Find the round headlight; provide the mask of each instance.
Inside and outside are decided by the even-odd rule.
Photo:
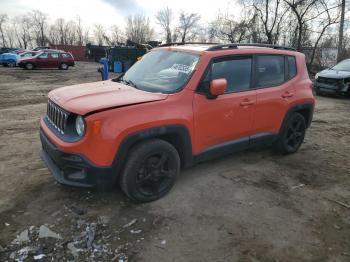
[[[85,122],[82,116],[77,116],[75,123],[75,126],[77,134],[81,137],[84,135],[85,131]]]

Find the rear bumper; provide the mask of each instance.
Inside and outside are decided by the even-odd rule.
[[[56,180],[60,183],[66,185],[77,187],[93,188],[94,187],[102,189],[108,189],[114,186],[116,178],[117,177],[113,167],[100,167],[93,164],[81,155],[62,152],[52,143],[42,130],[40,130],[40,138],[42,146],[41,157]]]

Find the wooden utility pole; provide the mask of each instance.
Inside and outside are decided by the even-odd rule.
[[[338,62],[342,59],[343,49],[343,38],[344,28],[345,4],[345,0],[342,0],[341,7],[341,17],[339,29],[339,34],[338,47],[338,51],[337,58]]]

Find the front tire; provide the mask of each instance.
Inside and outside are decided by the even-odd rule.
[[[276,147],[279,152],[283,154],[291,154],[297,152],[304,140],[306,129],[306,122],[304,116],[299,113],[295,112],[288,118],[286,122],[283,126],[281,131],[279,135],[279,138],[276,144]]]
[[[168,193],[174,185],[176,177],[180,170],[180,159],[177,150],[170,144],[163,140],[157,139],[153,139],[137,145],[132,149],[127,160],[125,167],[120,179],[120,186],[124,193],[131,199],[137,202],[148,202],[156,200],[162,197]]]

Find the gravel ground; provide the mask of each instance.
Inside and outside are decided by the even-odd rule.
[[[278,155],[268,148],[251,150],[203,163],[181,173],[173,190],[161,200],[147,204],[135,205],[126,198],[118,188],[110,192],[95,192],[61,186],[56,183],[39,157],[40,145],[38,132],[39,118],[45,111],[48,91],[61,86],[100,80],[97,63],[77,63],[76,67],[67,71],[53,70],[41,70],[27,71],[16,68],[0,68],[0,261],[39,261],[240,261],[350,261],[350,99],[318,96],[313,124],[307,133],[305,141],[298,153],[288,156]]]

